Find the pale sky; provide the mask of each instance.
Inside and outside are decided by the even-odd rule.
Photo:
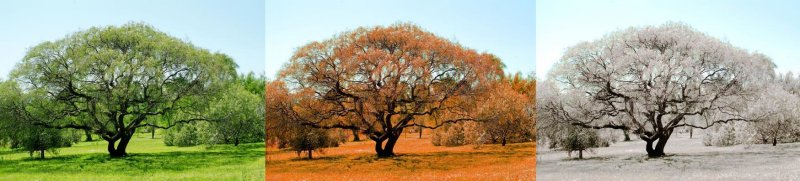
[[[262,73],[264,65],[264,2],[260,0],[232,0],[228,1],[198,0],[172,0],[168,1],[150,0],[117,0],[113,1],[97,0],[20,0],[18,1],[0,1],[0,51],[0,78],[5,79],[10,71],[24,56],[28,49],[42,42],[60,39],[71,33],[87,29],[94,26],[121,25],[130,22],[145,22],[174,37],[187,40],[197,46],[216,52],[224,53],[232,57],[239,66],[237,71],[241,73],[250,72]]]
[[[688,0],[674,1],[645,1],[623,0],[589,1],[554,0],[552,1],[537,1],[536,21],[537,51],[536,60],[538,66],[536,70],[538,77],[545,78],[548,71],[554,63],[560,58],[567,48],[582,41],[590,41],[598,39],[608,33],[633,26],[654,25],[660,25],[669,21],[682,22],[686,23],[700,31],[729,42],[735,46],[763,53],[772,58],[778,67],[778,72],[800,72],[800,22],[800,1],[692,1]]]
[[[433,1],[423,0],[401,1],[359,0],[330,0],[326,1],[270,1],[266,3],[266,61],[265,68],[267,77],[274,78],[278,71],[289,59],[296,49],[312,41],[320,41],[331,38],[336,34],[363,26],[390,25],[397,22],[411,22],[441,37],[456,41],[469,48],[494,54],[501,58],[507,67],[505,72],[521,72],[525,74],[534,71],[536,21],[534,2],[517,0],[507,1],[480,1],[442,0]]]

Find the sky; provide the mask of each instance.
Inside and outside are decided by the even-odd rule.
[[[567,48],[580,42],[596,40],[608,33],[634,26],[660,25],[670,21],[686,23],[700,31],[729,42],[735,46],[749,50],[761,52],[772,58],[777,67],[777,71],[782,73],[787,71],[800,72],[800,22],[800,1],[691,1],[687,0],[675,1],[648,1],[620,0],[594,1],[555,0],[551,1],[537,1],[537,9],[536,14],[537,28],[536,32],[537,40],[537,77],[545,78],[549,69],[560,58]]]
[[[491,53],[501,58],[506,66],[506,72],[520,72],[524,74],[530,73],[535,69],[536,45],[535,31],[536,31],[535,5],[533,1],[460,1],[452,0],[430,1],[423,0],[397,1],[333,0],[328,1],[271,1],[266,3],[266,58],[265,69],[267,78],[274,78],[281,67],[286,63],[297,48],[313,41],[321,41],[332,38],[336,34],[361,27],[386,26],[399,22],[411,22],[439,36],[459,43],[464,46],[478,51]]]
[[[240,67],[236,70],[241,73],[252,72],[259,74],[263,73],[264,61],[264,2],[260,0],[239,0],[221,1],[199,0],[172,0],[168,1],[146,0],[117,0],[113,1],[91,0],[22,0],[18,1],[0,1],[0,78],[5,79],[16,64],[20,62],[29,48],[46,41],[53,41],[64,38],[71,33],[88,29],[94,26],[122,25],[131,22],[145,22],[174,37],[191,42],[196,46],[231,56]]]

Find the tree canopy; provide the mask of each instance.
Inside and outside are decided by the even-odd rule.
[[[439,37],[412,24],[395,24],[390,26],[363,27],[339,34],[328,40],[312,42],[299,48],[281,71],[278,79],[267,85],[267,111],[277,114],[279,118],[273,118],[272,124],[280,124],[276,121],[287,121],[318,128],[339,128],[360,130],[376,142],[375,149],[379,157],[394,156],[393,147],[405,128],[415,126],[430,128],[436,128],[448,123],[480,119],[475,111],[475,101],[481,93],[487,91],[489,83],[503,75],[499,59],[489,53],[480,53]],[[434,118],[432,122],[421,122],[416,119],[423,116],[430,116]]]
[[[753,121],[763,119],[766,112],[748,111],[746,102],[758,99],[757,94],[771,78],[774,74],[774,65],[768,57],[739,48],[680,23],[669,23],[659,26],[634,27],[609,34],[598,40],[580,43],[569,48],[550,73],[549,78],[558,83],[553,93],[546,94],[556,98],[543,97],[540,101],[542,111],[548,112],[544,118],[548,118],[575,125],[591,128],[629,129],[638,134],[647,144],[646,149],[649,156],[655,157],[664,156],[663,150],[674,129],[680,127],[707,128],[719,123],[734,121]]]
[[[163,128],[169,128],[178,123],[218,119],[205,114],[207,102],[213,100],[225,87],[226,82],[236,76],[235,70],[236,65],[230,57],[220,53],[213,53],[171,36],[143,23],[130,23],[120,26],[96,27],[70,34],[62,39],[40,43],[29,50],[23,59],[12,72],[13,79],[20,83],[22,92],[31,99],[20,103],[15,108],[20,114],[20,118],[37,125],[55,128],[72,128],[92,131],[108,142],[108,151],[112,157],[126,156],[126,147],[136,129],[149,126]],[[173,119],[166,125],[156,125],[144,121],[151,116],[166,116]]]

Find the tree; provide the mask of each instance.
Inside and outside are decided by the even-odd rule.
[[[578,127],[569,127],[566,131],[565,135],[560,141],[563,146],[564,150],[570,153],[574,151],[578,151],[578,158],[583,160],[583,152],[592,148],[599,147],[601,141],[596,131],[588,128]]]
[[[761,137],[771,142],[773,146],[776,146],[779,140],[791,136],[791,133],[796,132],[796,122],[800,121],[800,115],[798,115],[798,108],[800,108],[800,100],[797,96],[790,93],[779,86],[781,85],[777,83],[772,86],[770,86],[759,101],[754,102],[751,106],[770,113],[765,120],[755,123],[754,124],[757,134],[761,135]]]
[[[63,137],[61,130],[33,125],[27,125],[21,128],[24,130],[16,130],[22,133],[21,147],[29,152],[32,158],[35,152],[39,152],[39,158],[44,159],[45,157],[45,151],[55,154],[57,153],[57,148],[68,146],[71,143]]]
[[[605,128],[631,130],[647,143],[645,149],[650,157],[664,156],[664,148],[675,128],[684,126],[702,129],[708,128],[716,124],[734,121],[755,121],[763,119],[766,114],[762,112],[747,112],[745,102],[757,99],[756,94],[774,74],[774,65],[769,58],[762,54],[752,53],[695,30],[687,25],[678,23],[669,23],[659,26],[634,27],[610,34],[596,41],[580,43],[569,48],[550,74],[550,79],[559,82],[559,97],[546,103],[539,102],[556,120],[583,127],[600,129]],[[685,122],[690,116],[703,121]]]
[[[259,94],[255,94],[245,89],[245,86],[236,84],[229,87],[229,91],[213,104],[210,110],[210,114],[215,115],[215,117],[223,117],[225,118],[212,123],[213,127],[213,131],[217,133],[218,141],[229,144],[231,143],[237,146],[243,142],[254,142],[263,141],[264,137],[264,99]]]
[[[534,115],[535,79],[523,79],[519,73],[512,76],[506,76],[494,85],[491,94],[489,92],[487,101],[482,104],[482,109],[478,110],[483,114],[489,114],[481,117],[489,117],[493,118],[486,121],[481,124],[483,129],[494,143],[500,142],[504,147],[509,140],[516,142],[527,141],[526,139],[533,138]]]
[[[39,158],[45,158],[45,152],[57,153],[57,148],[70,146],[72,140],[66,139],[62,131],[31,124],[19,119],[15,111],[16,107],[23,102],[27,101],[25,95],[20,92],[20,88],[16,82],[11,80],[0,82],[0,111],[0,139],[0,145],[10,145],[11,148],[21,148],[29,152],[32,158],[35,152],[39,152]]]
[[[290,141],[292,149],[294,149],[299,156],[303,152],[307,152],[308,159],[313,159],[313,151],[319,151],[323,148],[328,147],[333,147],[338,146],[338,140],[333,139],[329,134],[328,136],[327,130],[323,129],[315,128],[304,126],[300,126],[299,129],[294,131],[295,135],[291,141]]]
[[[30,49],[12,73],[12,77],[24,85],[22,91],[36,99],[23,106],[18,106],[21,118],[34,124],[52,128],[70,128],[90,131],[108,142],[108,151],[111,157],[122,157],[127,155],[126,148],[136,129],[143,127],[154,127],[166,129],[180,123],[219,119],[209,117],[204,112],[208,104],[225,87],[225,83],[235,75],[235,63],[224,54],[213,53],[168,35],[142,23],[131,23],[120,26],[94,27],[87,30],[74,33],[61,40],[44,42]],[[156,125],[145,122],[148,117],[170,114],[167,125]],[[83,117],[88,119],[71,119],[77,117]]]
[[[268,112],[274,112],[291,121],[318,128],[359,129],[375,142],[375,151],[379,157],[389,157],[394,155],[394,147],[401,134],[406,128],[418,126],[429,129],[434,129],[448,123],[479,120],[474,113],[475,101],[491,81],[498,78],[502,74],[499,59],[490,54],[477,52],[436,36],[412,24],[397,24],[386,27],[361,28],[339,34],[332,38],[321,42],[312,42],[298,49],[281,71],[278,80],[271,86],[286,86],[269,88],[267,92],[276,91],[284,96],[277,96],[287,99],[275,99],[267,105]],[[429,115],[435,118],[431,123],[418,122],[416,118]]]

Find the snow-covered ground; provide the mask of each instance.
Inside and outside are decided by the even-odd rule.
[[[537,149],[536,169],[537,180],[547,181],[552,180],[800,180],[800,143],[779,144],[774,147],[770,144],[742,145],[726,147],[704,146],[702,142],[702,134],[696,134],[691,140],[687,134],[679,134],[675,133],[667,144],[665,152],[669,157],[651,159],[647,158],[645,150],[645,141],[635,140],[627,142],[618,142],[608,147],[594,149],[594,153],[584,153],[585,160],[568,159],[567,152],[547,149],[544,145]],[[577,157],[577,153],[573,152],[573,158]]]

